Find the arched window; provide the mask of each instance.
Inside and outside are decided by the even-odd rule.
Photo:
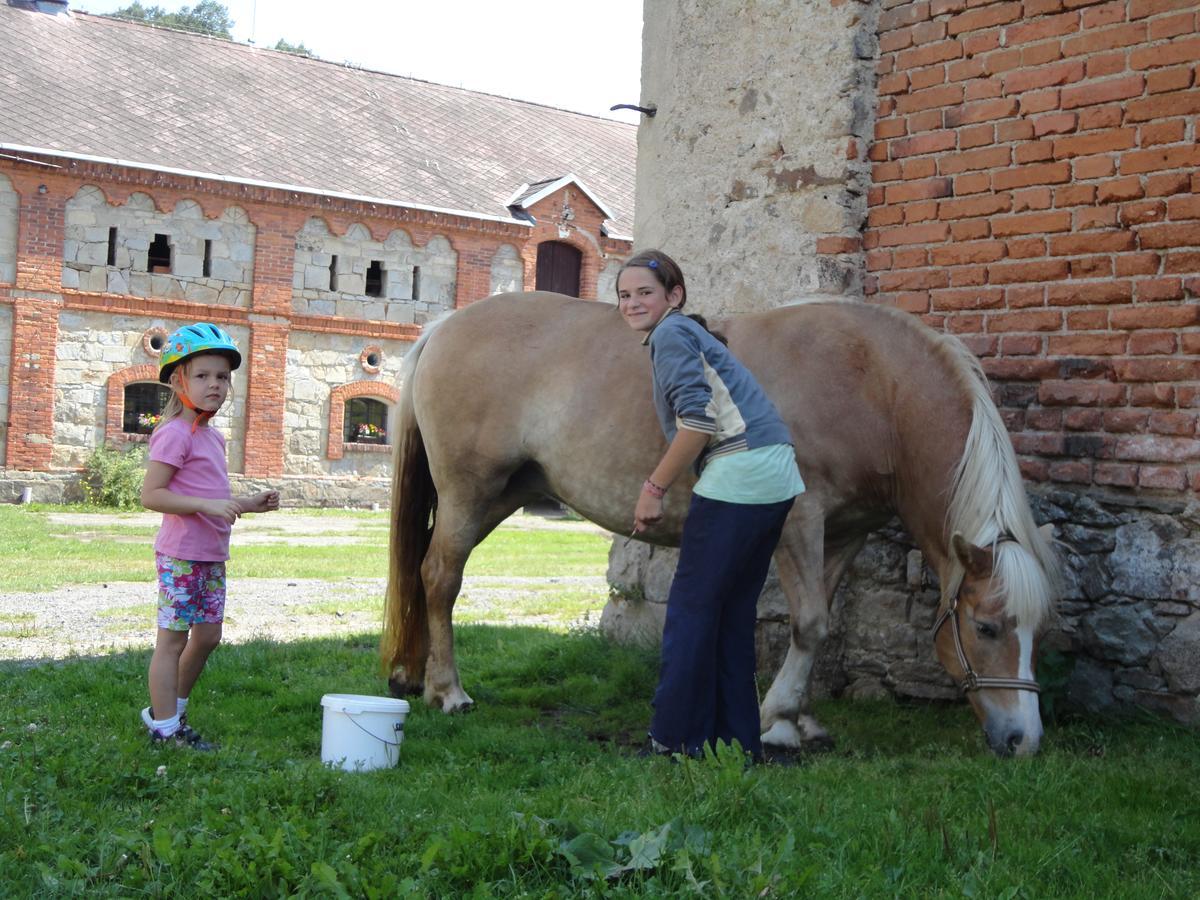
[[[388,407],[383,401],[367,397],[355,397],[346,401],[343,439],[345,443],[387,444],[387,423]]]
[[[122,432],[130,434],[150,434],[172,391],[166,386],[158,383],[136,382],[124,386],[124,396],[122,426]]]

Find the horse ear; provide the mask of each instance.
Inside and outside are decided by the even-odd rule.
[[[983,577],[989,575],[993,568],[993,555],[991,549],[977,546],[967,541],[961,533],[955,532],[952,537],[951,544],[952,550],[955,556],[969,574],[975,577]]]

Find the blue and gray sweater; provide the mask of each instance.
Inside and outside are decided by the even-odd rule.
[[[696,463],[696,472],[701,471],[708,461],[718,456],[778,444],[791,445],[792,439],[780,415],[757,381],[726,347],[695,321],[676,310],[670,310],[648,335],[653,371],[653,395],[660,424],[669,443],[681,427],[710,435],[707,446]]]

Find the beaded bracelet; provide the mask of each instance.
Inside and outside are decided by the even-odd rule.
[[[643,485],[643,490],[656,498],[661,499],[665,496],[667,489],[655,483],[651,479],[646,479]]]

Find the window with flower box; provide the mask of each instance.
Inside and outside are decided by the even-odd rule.
[[[387,419],[388,407],[383,401],[367,397],[356,397],[348,400],[345,407],[343,439],[345,443],[370,444],[387,444]]]
[[[135,382],[125,386],[122,423],[122,432],[129,434],[149,434],[157,424],[171,392],[167,386],[158,383],[144,382]]]

